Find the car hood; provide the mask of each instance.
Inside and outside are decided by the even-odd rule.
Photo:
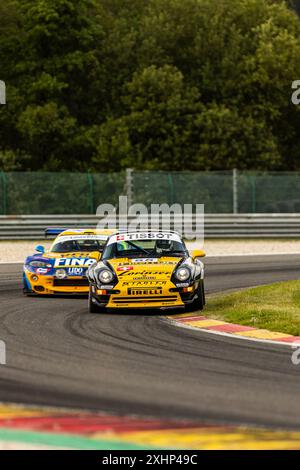
[[[134,259],[130,259],[126,258],[109,260],[109,263],[113,268],[119,279],[130,278],[134,277],[135,275],[141,277],[159,277],[170,278],[172,275],[176,266],[180,263],[183,258],[177,257],[160,257],[162,258],[144,259],[140,258]]]
[[[94,259],[89,256],[93,253],[85,252],[61,253],[54,253],[48,252],[43,254],[36,254],[26,259],[25,264],[27,264],[34,260],[39,261],[47,261],[55,268],[81,267],[87,269],[90,265],[94,263]]]

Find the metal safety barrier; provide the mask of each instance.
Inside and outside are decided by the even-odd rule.
[[[205,238],[215,238],[219,239],[226,238],[300,238],[300,214],[205,214],[204,230]],[[43,239],[45,235],[45,229],[49,227],[80,228],[95,228],[100,220],[98,216],[84,215],[56,215],[48,216],[34,215],[32,216],[0,216],[0,240],[36,240]],[[185,216],[185,229],[191,230],[194,229],[196,222],[195,216]],[[176,228],[176,218],[174,218],[171,228]]]

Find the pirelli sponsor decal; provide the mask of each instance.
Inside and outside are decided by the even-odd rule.
[[[132,287],[127,290],[129,296],[153,296],[162,295],[163,291],[162,288],[136,288]]]

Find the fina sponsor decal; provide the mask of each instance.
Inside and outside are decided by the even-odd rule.
[[[60,258],[55,260],[54,268],[87,268],[92,265],[93,265],[95,261],[94,259],[84,258]]]

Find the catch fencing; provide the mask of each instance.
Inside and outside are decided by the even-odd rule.
[[[129,204],[140,203],[150,207],[152,203],[161,204],[204,204],[206,214],[287,214],[300,213],[300,173],[284,172],[244,172],[236,170],[224,172],[164,172],[127,170],[119,173],[72,173],[14,172],[0,173],[0,215],[58,215],[95,214],[99,204],[108,203],[118,207],[119,195],[127,195]]]

